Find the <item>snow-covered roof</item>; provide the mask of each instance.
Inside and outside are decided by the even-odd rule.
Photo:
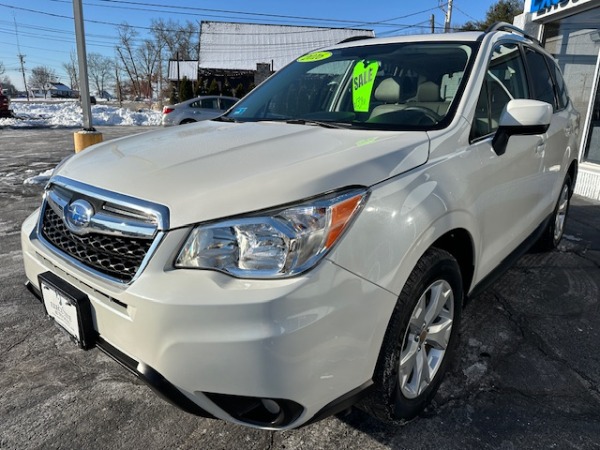
[[[51,83],[47,83],[45,87],[48,89],[53,90],[68,92],[72,91],[72,89],[62,83],[58,82],[49,82]]]
[[[298,26],[202,21],[201,25],[199,63],[200,69],[256,70],[256,63],[273,63],[273,70],[278,70],[294,59],[312,50],[337,43],[347,38],[357,36],[374,36],[374,31],[361,29],[309,27]]]

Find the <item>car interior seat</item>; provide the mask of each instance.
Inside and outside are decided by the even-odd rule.
[[[393,77],[389,77],[381,81],[377,87],[374,94],[374,100],[379,104],[373,110],[370,115],[371,118],[375,117],[379,115],[400,110],[406,107],[406,105],[401,103],[401,91],[402,93],[401,85],[398,79]]]
[[[408,107],[426,108],[439,115],[444,115],[450,105],[450,101],[440,97],[440,86],[436,83],[432,81],[426,81],[418,85],[416,97],[407,103]]]

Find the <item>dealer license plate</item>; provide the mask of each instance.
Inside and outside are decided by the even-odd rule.
[[[52,317],[55,321],[79,342],[81,341],[80,329],[79,324],[77,307],[74,301],[65,294],[54,288],[46,284],[42,280],[41,285],[41,289],[44,302],[48,315]]]
[[[39,283],[44,305],[49,316],[72,336],[82,349],[91,349],[95,344],[97,334],[93,326],[92,314],[90,301],[87,295],[49,271],[39,276]]]

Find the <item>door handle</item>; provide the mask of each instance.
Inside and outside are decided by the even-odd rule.
[[[536,145],[535,152],[537,154],[543,154],[545,150],[546,145],[544,140],[539,140]]]

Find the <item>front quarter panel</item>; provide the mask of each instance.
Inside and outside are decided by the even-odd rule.
[[[480,238],[475,218],[469,205],[473,203],[473,181],[480,164],[479,156],[465,147],[457,149],[457,145],[448,145],[449,142],[459,143],[468,132],[468,123],[460,119],[458,124],[445,134],[448,139],[432,140],[432,151],[429,161],[424,165],[372,187],[367,204],[340,244],[329,257],[335,263],[397,295],[400,291],[418,260],[433,243],[447,232],[454,229],[466,229],[476,243]]]

